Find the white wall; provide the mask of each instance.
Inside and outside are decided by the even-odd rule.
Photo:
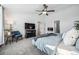
[[[19,30],[23,35],[24,37],[25,33],[25,23],[35,23],[36,27],[37,30],[37,24],[38,20],[37,22],[38,18],[36,17],[34,16],[36,15],[31,15],[27,14],[29,15],[25,14],[14,14],[13,17],[14,20],[12,21],[14,21],[13,26],[13,30]]]
[[[48,16],[44,15],[42,15],[40,16],[34,13],[21,13],[23,14],[15,13],[10,13],[7,9],[5,12],[5,20],[9,21],[13,21],[13,30],[19,30],[23,35],[24,37],[25,33],[24,24],[26,22],[31,23],[35,23],[36,25],[36,30],[38,33],[37,29],[38,31],[38,21],[42,22],[41,23],[41,26],[40,31],[41,29],[41,34],[46,33],[48,33],[47,28],[50,27],[54,27],[54,21],[56,20],[60,20],[60,32],[62,33],[70,29],[70,27],[71,29],[75,20],[79,20],[79,5],[73,5],[69,6],[65,8],[66,7],[62,8],[60,9],[62,10],[56,11],[53,13],[49,13],[49,15]]]
[[[25,36],[25,23],[35,23],[36,27],[36,35],[38,31],[38,23],[40,20],[41,24],[44,17],[42,16],[40,16],[34,13],[33,15],[32,13],[30,14],[26,13],[28,14],[23,13],[21,14],[15,13],[11,13],[6,10],[5,13],[5,20],[8,22],[13,22],[12,28],[13,26],[13,30],[18,30],[23,34],[21,35]],[[42,30],[44,26],[41,28],[42,33],[44,33],[44,31]]]
[[[48,17],[46,17],[46,21],[45,21],[47,26],[46,27],[46,28],[51,26],[54,27],[54,20],[60,20],[60,32],[62,33],[70,29],[74,26],[74,22],[75,20],[79,20],[79,5],[72,5],[66,8],[63,8],[59,11],[58,12],[56,11],[57,12],[50,14],[50,12]],[[48,32],[47,30],[46,32]]]

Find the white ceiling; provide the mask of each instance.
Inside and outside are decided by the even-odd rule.
[[[34,10],[42,10],[43,8],[42,4],[4,4],[3,6],[6,12],[7,11],[8,11],[12,13],[22,13],[20,14],[25,13],[35,13],[36,11]],[[72,5],[68,4],[46,4],[48,5],[48,9],[52,9],[50,10],[54,9],[56,12],[65,8]]]

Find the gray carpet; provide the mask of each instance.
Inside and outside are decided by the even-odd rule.
[[[0,55],[44,55],[46,53],[42,52],[32,45],[32,43],[30,39],[24,39],[17,42],[14,42],[10,44],[6,45],[2,47],[0,47]]]

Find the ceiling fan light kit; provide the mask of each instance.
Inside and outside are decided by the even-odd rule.
[[[55,10],[47,10],[48,6],[45,4],[43,4],[44,9],[42,10],[36,10],[37,12],[41,12],[41,13],[37,15],[41,15],[44,14],[48,16],[48,12],[55,12]]]
[[[43,12],[43,14],[46,14],[48,12]]]

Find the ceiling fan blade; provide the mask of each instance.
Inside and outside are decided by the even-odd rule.
[[[38,14],[41,15],[42,15],[42,13]]]
[[[47,12],[46,15],[48,16]]]
[[[35,10],[38,12],[42,12],[42,10]]]
[[[55,12],[55,10],[49,10],[46,12]]]

